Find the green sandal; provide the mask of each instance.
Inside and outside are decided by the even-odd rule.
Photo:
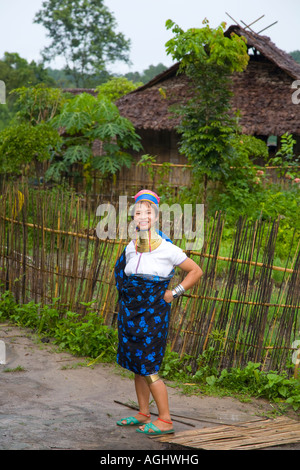
[[[160,430],[157,426],[152,423],[149,423],[144,426],[144,430],[138,429],[135,431],[137,432],[145,434],[155,436],[153,435],[157,435],[170,434],[175,432],[175,430],[173,428],[169,430],[165,431]],[[170,424],[172,424],[172,421],[166,421],[159,418],[157,419],[161,421]]]
[[[120,426],[130,426],[139,425],[143,425],[143,423],[136,418],[132,416],[132,417],[125,418],[118,421],[117,422],[116,424]],[[151,414],[147,415],[143,413],[139,412],[138,414],[140,414],[148,418],[150,418]],[[125,423],[122,422],[125,421]]]

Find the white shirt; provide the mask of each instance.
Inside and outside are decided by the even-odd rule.
[[[170,274],[174,267],[182,263],[187,257],[183,250],[175,245],[163,239],[161,244],[154,250],[152,252],[136,253],[135,245],[134,241],[131,241],[126,248],[126,262],[125,273],[128,277],[132,274],[141,274],[139,275],[147,274],[167,278]]]

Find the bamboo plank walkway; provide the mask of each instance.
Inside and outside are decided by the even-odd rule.
[[[151,439],[156,439],[160,442],[165,442],[180,445],[184,447],[208,450],[250,450],[261,449],[273,446],[277,446],[285,444],[300,443],[300,422],[284,417],[279,417],[281,418],[246,422],[233,426],[224,425],[213,427],[190,430],[162,436],[151,436]]]

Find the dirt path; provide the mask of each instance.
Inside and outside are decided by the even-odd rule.
[[[0,339],[4,341],[6,346],[6,365],[0,365],[0,403],[1,407],[0,420],[0,450],[43,450],[50,449],[87,450],[161,450],[170,448],[136,432],[134,428],[123,428],[116,426],[116,420],[132,415],[134,411],[123,405],[115,402],[127,403],[135,402],[134,383],[128,376],[123,376],[120,369],[113,365],[98,364],[92,368],[79,366],[81,359],[59,351],[52,343],[43,344],[35,340],[35,336],[30,331],[13,327],[7,324],[0,324]],[[272,407],[266,401],[258,400],[244,404],[232,398],[194,397],[183,396],[178,389],[168,387],[170,399],[170,407],[173,415],[175,430],[180,431],[223,423],[233,424],[239,421],[248,421],[260,415],[272,412]],[[202,419],[198,421],[178,416]],[[285,448],[297,449],[297,445],[291,446]],[[155,414],[157,409],[153,406],[152,410]]]

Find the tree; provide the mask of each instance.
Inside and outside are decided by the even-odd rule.
[[[129,120],[120,116],[118,109],[110,100],[93,97],[85,92],[71,99],[65,104],[61,112],[51,122],[55,129],[64,129],[64,144],[61,149],[60,157],[53,160],[46,176],[54,180],[60,180],[63,174],[70,171],[71,166],[75,164],[80,165],[88,181],[92,170],[99,170],[104,178],[113,175],[124,166],[130,167],[132,157],[125,150],[130,149],[138,151],[141,147],[139,137],[135,132],[133,125]],[[93,150],[93,144],[96,140],[101,141],[102,151],[100,155],[94,155]]]
[[[134,83],[126,78],[124,77],[114,77],[103,84],[95,88],[98,93],[98,98],[103,99],[107,99],[110,101],[114,102],[126,94],[132,91],[138,87],[142,85],[142,83]]]
[[[295,51],[289,53],[289,54],[296,62],[300,63],[300,52],[299,50],[295,50]]]
[[[207,189],[209,181],[220,182],[223,191],[230,192],[232,197],[240,206],[247,205],[247,193],[254,189],[256,172],[249,158],[249,154],[242,145],[242,136],[237,139],[240,132],[236,118],[231,111],[230,101],[232,94],[230,87],[232,73],[242,71],[246,68],[249,59],[245,39],[234,34],[229,37],[224,36],[225,23],[215,29],[210,28],[207,20],[204,20],[204,27],[199,29],[193,28],[185,31],[169,19],[166,24],[167,29],[171,29],[175,36],[166,43],[167,53],[172,55],[173,59],[180,62],[180,73],[184,73],[191,79],[193,94],[193,98],[178,109],[181,120],[178,130],[180,137],[180,152],[186,156],[192,165],[197,180],[203,180],[203,203],[207,203]]]
[[[62,140],[58,132],[50,124],[51,119],[59,112],[65,100],[60,89],[53,88],[49,88],[41,84],[34,87],[23,87],[11,91],[16,98],[16,106],[19,110],[15,115],[9,126],[6,127],[0,134],[0,168],[2,173],[13,175],[17,175],[24,174],[29,175],[33,173],[33,169],[35,169],[35,176],[39,179],[41,175],[39,162],[43,162],[50,159],[60,148]]]
[[[143,81],[143,83],[147,83],[148,82],[156,76],[161,73],[168,68],[160,62],[158,65],[154,66],[155,65],[150,65],[148,68],[144,70],[141,76],[141,81]]]
[[[129,72],[125,74],[125,78],[134,82],[141,82],[145,84],[168,68],[160,62],[157,66],[151,65],[141,73],[139,72]]]
[[[8,94],[14,89],[23,86],[33,86],[42,82],[49,86],[55,86],[55,81],[49,76],[47,71],[42,64],[38,64],[34,61],[29,62],[17,53],[11,53],[5,52],[4,56],[0,62],[0,74],[1,78],[6,84],[6,89]]]
[[[58,56],[63,56],[66,63],[65,72],[73,77],[77,86],[89,86],[89,80],[106,72],[107,63],[112,63],[118,60],[128,62],[128,56],[130,41],[125,39],[124,34],[115,32],[116,24],[114,17],[104,4],[103,0],[45,0],[42,5],[42,9],[36,14],[34,22],[42,25],[47,29],[52,42],[41,52],[46,63]]]
[[[27,122],[33,125],[36,125],[42,122],[49,122],[58,113],[59,113],[63,105],[67,99],[59,88],[49,88],[43,84],[39,84],[34,87],[21,87],[12,91],[12,94],[17,96],[16,105],[18,107],[18,111],[16,115],[17,119]]]
[[[42,82],[49,87],[55,86],[55,82],[48,74],[47,70],[45,70],[42,64],[37,64],[33,61],[29,63],[17,53],[11,53],[5,52],[4,56],[0,62],[0,76],[6,85],[6,105],[0,106],[0,130],[5,128],[13,118],[18,109],[18,105],[15,104],[16,99],[16,95],[11,93],[14,89],[21,87],[30,87]]]
[[[61,88],[74,88],[77,86],[76,85],[72,77],[66,74],[67,73],[63,70],[57,69],[52,69],[51,67],[47,67],[47,71],[50,77],[55,81],[56,85],[57,86]]]
[[[38,163],[50,159],[54,151],[60,147],[61,139],[57,131],[52,128],[48,123],[40,123],[37,127],[26,122],[16,123],[4,129],[0,134],[0,169],[1,173],[13,175],[30,174],[32,169],[31,162],[35,165],[36,176],[39,176]]]

